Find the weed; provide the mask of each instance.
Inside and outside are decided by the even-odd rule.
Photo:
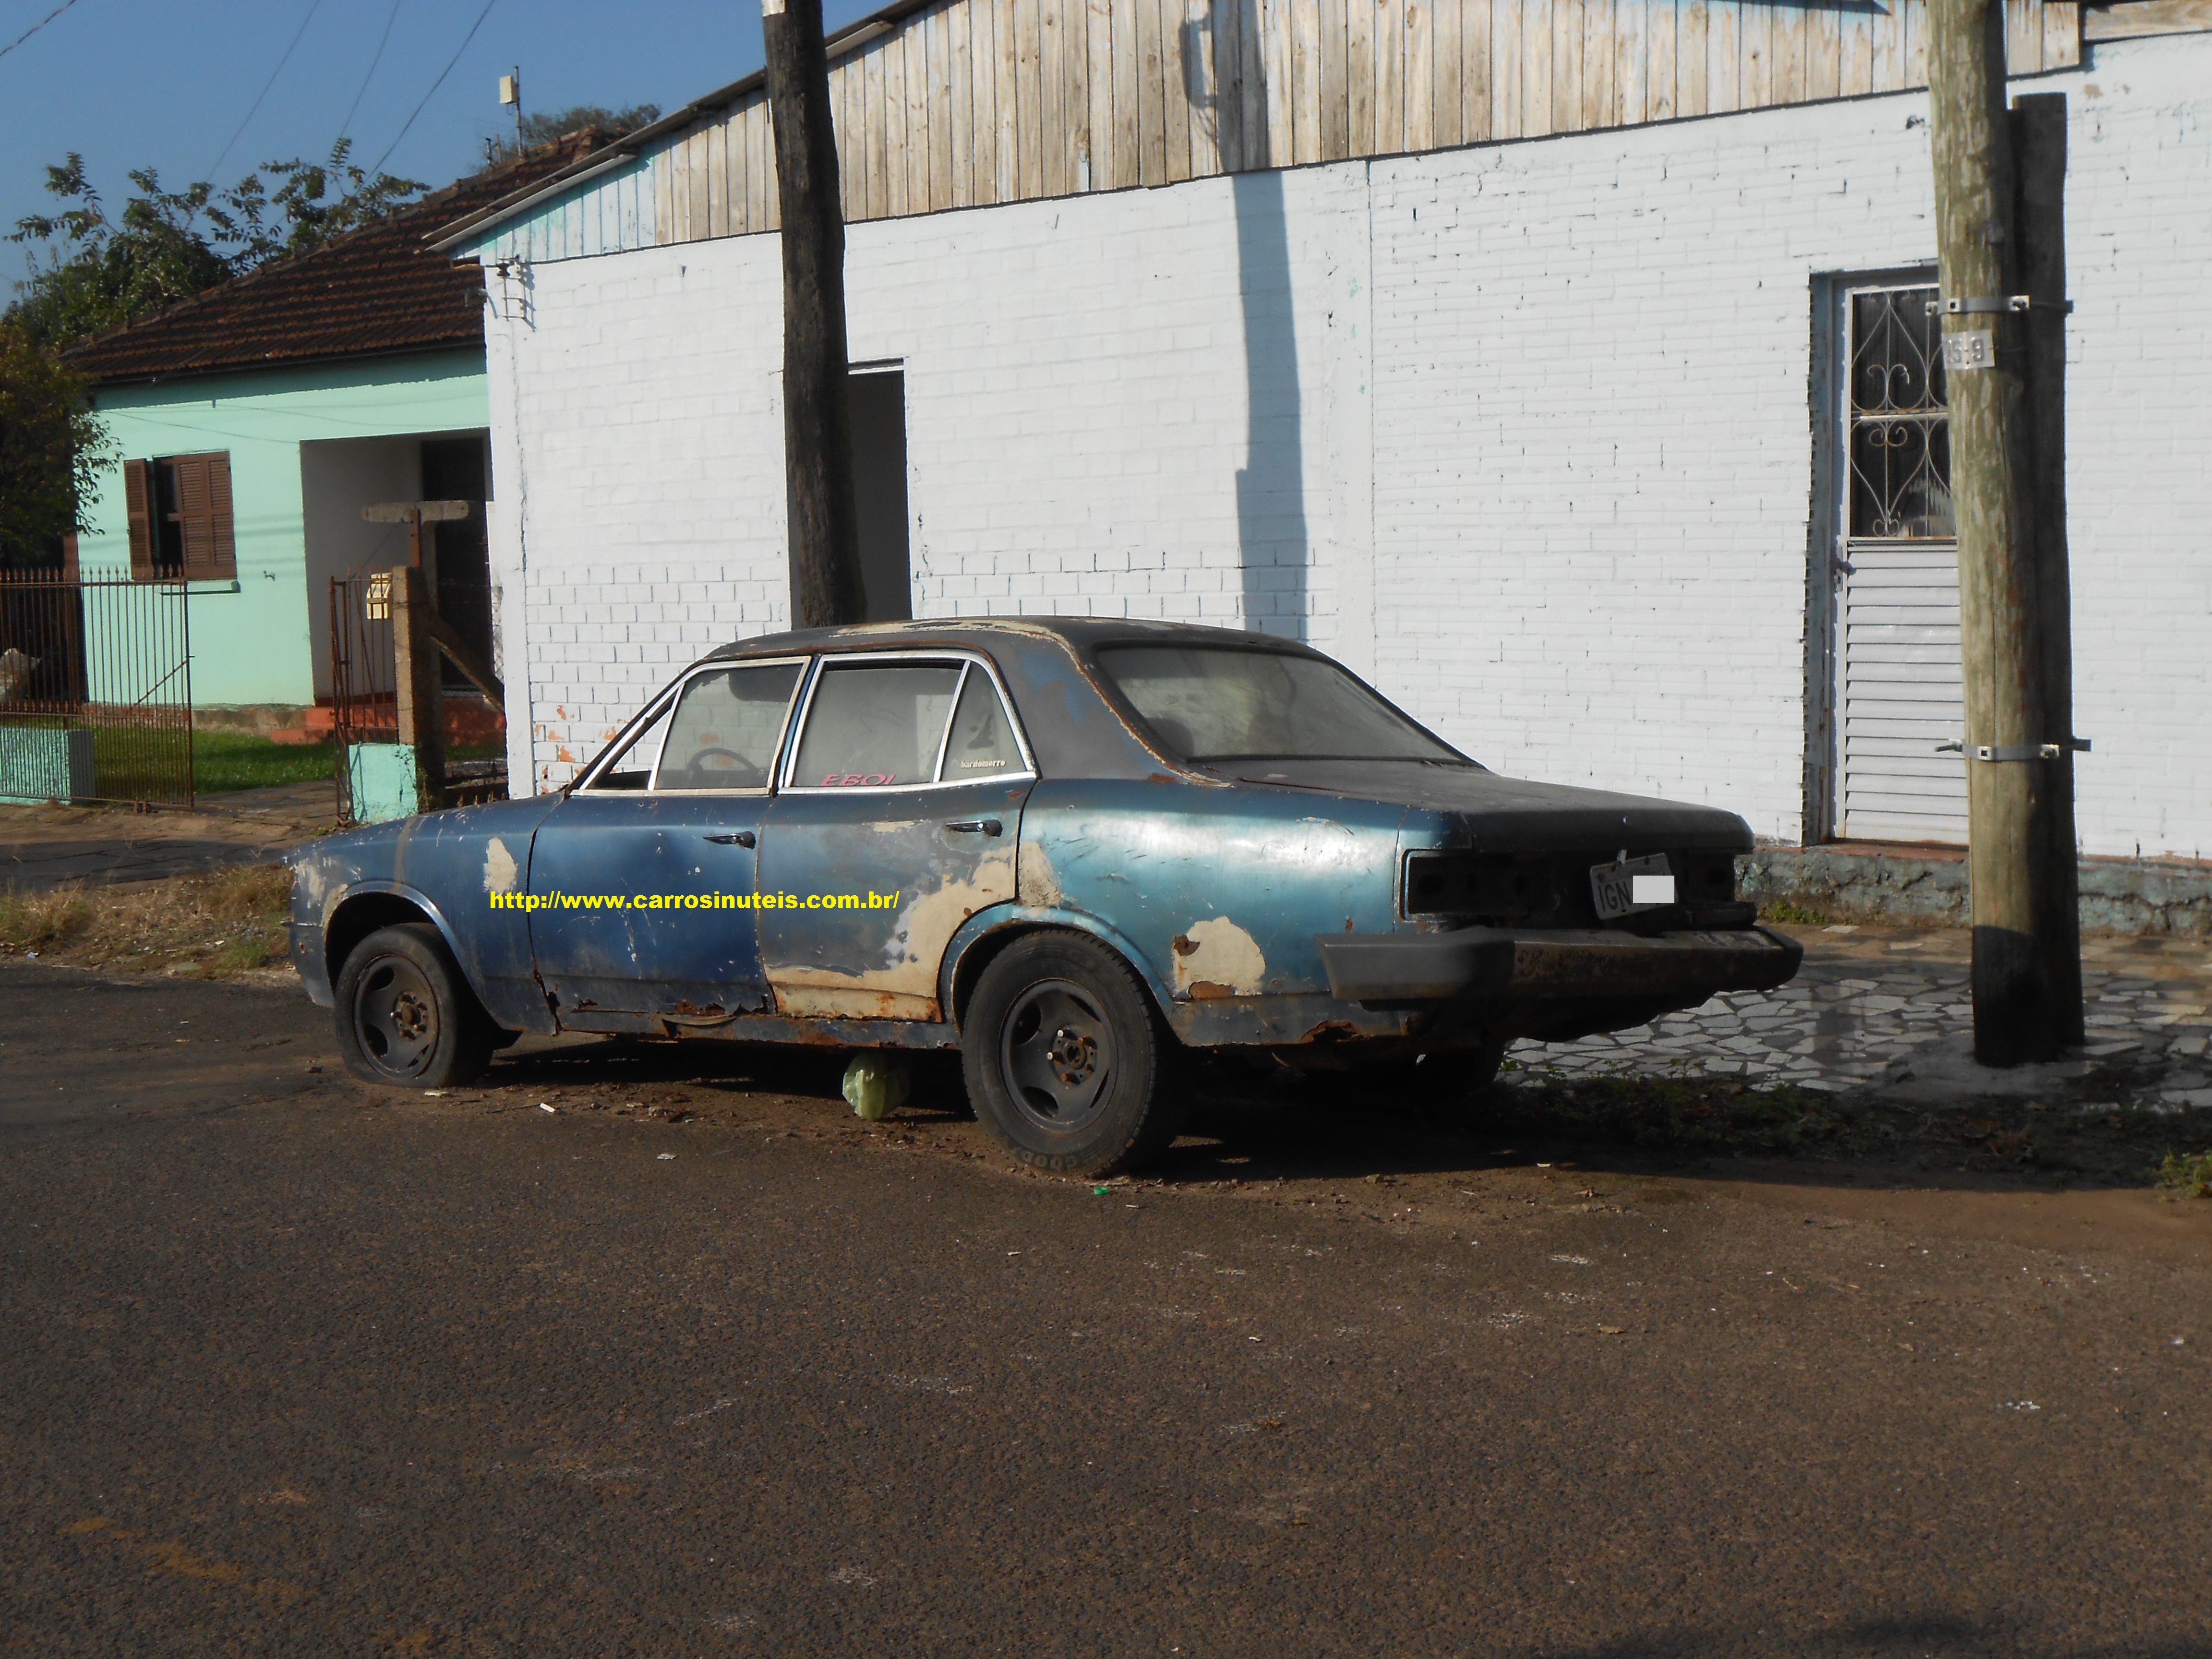
[[[46,893],[23,895],[0,895],[0,946],[18,950],[36,951],[64,943],[84,931],[91,912],[76,890],[64,889]]]
[[[2170,1153],[2153,1172],[2159,1185],[2175,1188],[2185,1195],[2200,1198],[2212,1198],[2212,1149],[2191,1153]]]
[[[290,872],[281,866],[253,866],[130,886],[65,889],[38,896],[0,896],[0,951],[39,951],[42,959],[77,965],[185,973],[201,977],[227,977],[283,959],[290,887]]]
[[[1694,1060],[1673,1065],[1667,1077],[1621,1073],[1568,1080],[1553,1076],[1542,1088],[1516,1091],[1516,1115],[1552,1132],[1589,1133],[1655,1149],[1808,1154],[1861,1152],[1895,1134],[1876,1127],[1868,1111],[1842,1097],[1807,1091],[1786,1085],[1752,1086],[1733,1079],[1705,1076]]]
[[[1830,915],[1818,908],[1790,900],[1775,899],[1765,902],[1759,906],[1758,915],[1761,921],[1806,927],[1820,927],[1828,925],[1832,920]]]
[[[246,936],[225,940],[203,964],[210,977],[223,977],[237,972],[264,967],[283,954],[282,942],[260,936]]]

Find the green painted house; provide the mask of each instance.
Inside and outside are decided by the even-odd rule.
[[[332,687],[330,595],[332,578],[389,568],[408,559],[407,530],[362,520],[365,505],[398,501],[456,498],[477,504],[467,519],[434,526],[441,612],[491,659],[495,634],[485,514],[492,495],[481,270],[428,251],[422,236],[570,161],[592,135],[579,135],[434,193],[386,219],[86,343],[70,352],[124,459],[106,475],[74,556],[80,572],[189,583],[192,702],[202,723],[249,725],[307,735],[326,727]]]

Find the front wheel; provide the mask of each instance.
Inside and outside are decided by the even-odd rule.
[[[1156,1016],[1146,989],[1127,963],[1108,948],[1083,934],[1055,930],[1026,935],[1008,946],[982,973],[963,1026],[963,1062],[969,1095],[982,1126],[1013,1158],[1031,1167],[1061,1174],[1108,1175],[1142,1164],[1173,1143],[1183,1103],[1163,1085],[1174,1041]]]
[[[435,1089],[470,1082],[489,1066],[496,1033],[433,926],[413,922],[386,927],[368,936],[347,957],[335,988],[336,1020],[342,1054],[349,1072],[365,1081],[392,1086]]]

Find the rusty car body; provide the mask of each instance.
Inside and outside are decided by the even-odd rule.
[[[1319,652],[1280,639],[1192,626],[1086,618],[902,623],[783,634],[722,647],[678,676],[560,793],[429,813],[325,838],[295,853],[292,957],[315,1000],[337,1005],[349,1066],[377,1081],[437,1085],[465,1074],[522,1031],[961,1050],[979,1115],[1015,1155],[1046,1167],[1101,1171],[1142,1158],[1172,1136],[1174,1060],[1184,1051],[1244,1049],[1310,1069],[1401,1066],[1437,1055],[1486,1081],[1508,1042],[1626,1028],[1724,991],[1780,985],[1802,956],[1735,896],[1735,859],[1753,846],[1747,824],[1725,811],[1501,777],[1449,747]],[[810,895],[896,895],[869,908],[816,908]],[[659,907],[591,908],[590,893],[659,896]]]

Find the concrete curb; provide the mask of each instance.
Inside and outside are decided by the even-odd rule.
[[[1966,926],[1970,923],[1968,875],[1964,854],[1936,848],[1875,852],[1854,848],[1762,848],[1738,860],[1739,890],[1756,903],[1792,903],[1833,920]],[[2094,857],[2080,863],[2081,921],[2085,932],[2212,939],[2212,863]]]

